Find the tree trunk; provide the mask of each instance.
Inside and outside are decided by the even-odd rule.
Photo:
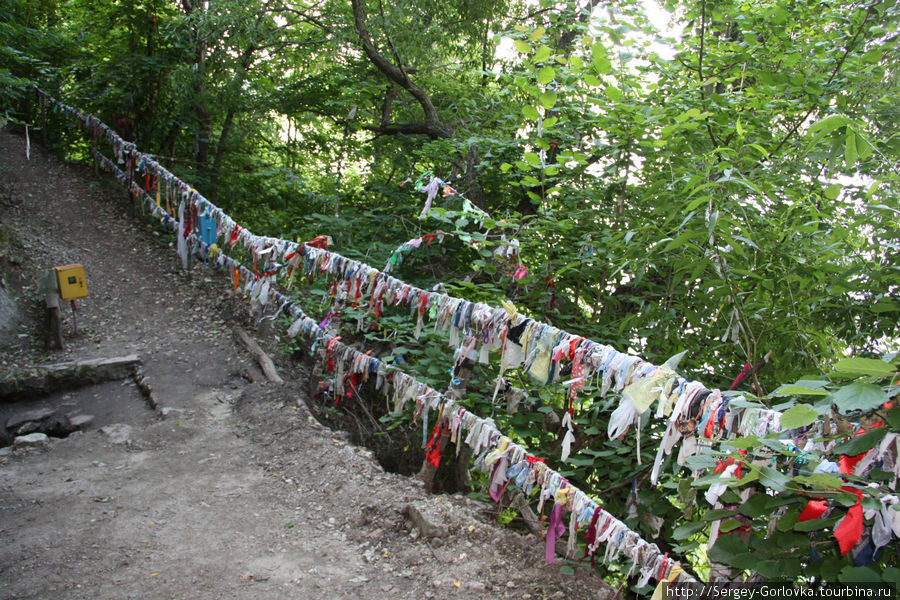
[[[228,109],[217,144],[212,166],[208,194],[209,199],[215,203],[218,198],[218,186],[222,165],[222,161],[226,151],[227,143],[237,110],[232,103]],[[253,56],[257,49],[255,45],[251,44],[242,53],[240,62],[230,85],[233,96],[238,94],[246,78],[246,73],[252,62]]]
[[[447,391],[447,395],[458,401],[464,396],[477,356],[477,350],[472,349],[463,357],[459,357],[453,371],[453,378]],[[456,444],[462,444],[454,471],[458,489],[467,489],[470,484],[468,466],[471,459],[471,449],[464,444],[463,440],[458,439]],[[419,476],[424,481],[426,489],[430,492],[434,492],[434,481],[438,468],[430,464],[426,459],[423,463]],[[438,444],[441,452],[447,449],[450,437],[449,433],[440,436]],[[465,351],[469,344],[468,338],[460,352]]]

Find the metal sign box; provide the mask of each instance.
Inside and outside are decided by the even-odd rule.
[[[70,264],[55,267],[57,277],[60,299],[67,301],[87,297],[88,293],[85,278],[84,267],[80,264]]]

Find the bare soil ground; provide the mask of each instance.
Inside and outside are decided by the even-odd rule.
[[[0,598],[218,598],[419,598],[605,598],[611,589],[588,569],[577,565],[574,576],[544,562],[542,541],[497,525],[488,505],[459,495],[428,496],[418,480],[385,472],[366,449],[350,445],[347,435],[324,428],[305,408],[305,379],[295,366],[282,362],[286,385],[249,383],[256,367],[230,334],[237,312],[225,278],[199,265],[189,277],[179,272],[169,237],[144,220],[125,218],[125,192],[107,179],[97,179],[89,168],[61,163],[34,146],[27,161],[22,137],[0,131],[0,265],[5,293],[18,309],[0,338],[0,369],[10,371],[48,362],[138,354],[157,401],[169,410],[165,419],[150,409],[131,379],[84,387],[1,407],[2,420],[22,410],[43,407],[95,416],[86,430],[37,448],[5,448],[0,456]],[[85,265],[90,297],[79,302],[79,335],[74,337],[71,313],[63,308],[66,351],[45,352],[36,277],[40,270],[73,261]],[[410,503],[446,534],[424,540],[401,511]]]

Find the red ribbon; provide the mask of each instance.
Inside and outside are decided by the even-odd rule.
[[[857,503],[849,509],[847,514],[837,526],[834,531],[833,535],[838,541],[842,556],[846,555],[859,541],[863,532],[863,510],[861,505],[862,491],[856,488],[849,486],[842,486],[840,490],[857,495]]]
[[[728,389],[733,390],[737,388],[741,384],[743,380],[749,373],[753,365],[749,362],[744,365],[742,370],[734,380]]]
[[[242,229],[239,225],[235,224],[230,237],[229,246],[231,249],[236,244],[239,238],[240,233]]]
[[[440,439],[442,433],[448,433],[450,429],[443,427],[438,422],[433,428],[430,440],[426,448],[426,459],[429,464],[435,468],[439,466],[441,454]]]
[[[591,552],[590,548],[596,538],[597,534],[596,525],[602,510],[598,505],[593,514],[590,523],[584,535],[585,546],[585,550],[583,558],[585,558],[590,555],[592,560],[592,567],[594,566],[595,552]]]
[[[799,522],[818,519],[824,514],[827,509],[827,502],[824,500],[810,500],[798,518]]]
[[[332,355],[333,350],[333,346],[341,339],[341,336],[337,336],[329,341],[326,348],[326,354],[328,357],[327,365],[329,372],[334,372],[334,358]]]
[[[305,244],[319,249],[327,250],[328,244],[328,236],[320,235],[309,241]]]
[[[713,473],[718,474],[724,472],[727,467],[733,465],[736,460],[732,457],[728,457],[727,459],[718,461]],[[734,475],[739,481],[742,477],[742,470],[744,461],[740,461],[737,468],[734,473]],[[738,450],[742,455],[746,455],[746,450]]]

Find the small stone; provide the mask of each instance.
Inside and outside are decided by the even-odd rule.
[[[125,424],[113,424],[103,427],[100,431],[110,439],[113,444],[124,444],[130,442],[132,433],[132,427]]]
[[[41,446],[49,444],[49,437],[43,433],[33,433],[23,436],[19,436],[14,439],[14,446],[18,447],[33,446]]]
[[[69,422],[70,426],[77,429],[85,427],[93,421],[95,417],[92,415],[76,415],[69,418]]]
[[[476,581],[472,581],[465,584],[466,589],[477,591],[486,591],[486,585],[482,582]]]
[[[21,426],[16,433],[18,436],[22,436],[37,432],[41,429],[41,423],[33,421],[29,421]]]
[[[172,416],[178,416],[184,414],[185,410],[181,408],[169,407],[162,407],[158,410],[160,415],[164,420]]]

